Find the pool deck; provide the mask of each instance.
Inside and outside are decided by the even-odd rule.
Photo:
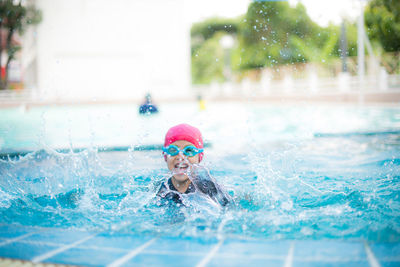
[[[61,267],[74,266],[72,265],[54,264],[50,264],[42,263],[36,264],[32,262],[28,261],[18,260],[6,258],[0,258],[0,267]]]
[[[98,233],[52,228],[25,227],[15,225],[1,224],[0,230],[0,266],[9,266],[11,261],[13,266],[52,266],[47,264],[90,266],[190,266],[202,267],[207,266],[287,266],[400,266],[400,243],[370,243],[362,241],[316,240],[248,240],[229,238],[212,239],[146,236],[139,236],[117,233]]]
[[[205,97],[205,102],[239,102],[246,103],[261,102],[275,104],[309,104],[313,103],[322,104],[348,104],[352,105],[356,104],[371,105],[400,105],[400,88],[396,88],[392,90],[382,91],[372,91],[366,92],[361,95],[357,91],[347,92],[335,92],[313,93],[275,93],[260,95],[253,95],[219,96]],[[58,106],[81,105],[90,105],[127,104],[138,105],[144,100],[140,98],[110,99],[64,99],[42,100],[25,99],[16,97],[8,99],[0,99],[0,108],[4,108],[23,107],[27,109],[37,106]],[[196,102],[196,96],[176,96],[167,98],[157,98],[155,104],[160,105],[166,103]]]

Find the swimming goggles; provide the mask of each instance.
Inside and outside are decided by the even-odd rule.
[[[203,152],[203,149],[199,149],[192,145],[186,146],[185,148],[181,149],[178,147],[174,145],[170,145],[167,147],[163,147],[163,152],[171,156],[175,156],[179,154],[181,152],[183,152],[183,154],[189,157],[192,157],[198,154]]]

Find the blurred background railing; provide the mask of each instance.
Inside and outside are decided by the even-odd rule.
[[[347,101],[360,102],[364,101],[385,102],[393,102],[400,101],[400,75],[389,75],[383,74],[378,78],[375,76],[368,76],[362,81],[356,76],[352,76],[344,74],[337,77],[325,77],[311,76],[308,78],[301,79],[288,76],[282,80],[273,80],[263,79],[259,82],[255,82],[250,80],[245,80],[238,84],[232,83],[214,84],[210,86],[195,86],[195,91],[202,92],[208,99],[232,99],[249,98],[255,100],[278,100],[282,101],[287,100],[297,100],[301,99],[308,100]]]
[[[383,72],[378,78],[375,76],[365,76],[365,78],[361,83],[357,76],[351,76],[347,74],[343,74],[336,77],[321,77],[311,75],[306,78],[295,78],[288,76],[280,80],[272,80],[264,77],[257,81],[246,79],[239,83],[230,82],[220,83],[214,83],[210,85],[194,85],[187,95],[181,95],[180,99],[184,100],[195,101],[198,95],[202,95],[203,99],[211,101],[230,100],[256,100],[269,101],[278,100],[282,101],[287,100],[298,100],[300,99],[309,100],[344,101],[361,102],[359,101],[393,102],[400,101],[400,75],[388,75]],[[34,105],[47,104],[65,104],[102,103],[108,102],[119,103],[139,102],[142,100],[141,96],[122,99],[123,98],[98,97],[94,99],[88,96],[79,98],[60,95],[56,96],[42,95],[34,89],[14,90],[0,90],[0,102],[4,105],[9,105],[30,104]],[[170,98],[166,97],[158,99],[157,102],[170,101],[174,100],[173,94]],[[373,99],[368,99],[368,96],[373,96]]]

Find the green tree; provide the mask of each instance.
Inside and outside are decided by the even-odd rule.
[[[191,29],[191,61],[192,83],[195,84],[208,84],[214,81],[218,81],[219,82],[224,81],[225,78],[223,73],[224,69],[225,59],[224,51],[220,44],[220,39],[225,34],[237,35],[238,29],[239,19],[211,18],[201,22],[194,24]]]
[[[192,83],[195,84],[208,84],[214,81],[224,81],[223,69],[224,71],[224,52],[222,48],[219,43],[222,36],[222,34],[220,33],[206,40],[200,47],[196,49],[192,55],[191,59]]]
[[[230,58],[231,69],[238,73],[254,69],[306,62],[327,62],[340,57],[340,27],[333,25],[324,28],[313,22],[306,13],[305,7],[301,4],[292,7],[286,2],[257,2],[253,1],[249,6],[246,14],[235,19],[222,19],[214,18],[193,25],[191,32],[192,40],[192,82],[197,83],[208,83],[214,80],[224,80],[222,69],[222,62],[217,60],[223,50],[220,46],[218,36],[229,34],[233,36],[237,44],[233,47]],[[356,26],[347,23],[348,55],[356,55],[357,42]]]
[[[200,37],[204,40],[206,40],[213,37],[214,34],[221,31],[231,34],[237,33],[238,29],[238,19],[212,18],[211,18],[202,22],[194,24],[191,29],[191,36],[194,37]]]
[[[366,8],[365,15],[365,21],[367,28],[367,32],[370,39],[379,41],[383,49],[387,52],[396,52],[400,51],[400,1],[396,0],[372,0]]]
[[[234,56],[234,63],[237,69],[241,70],[299,62],[305,62],[312,59],[307,56],[311,53],[305,53],[305,48],[309,47],[320,48],[324,47],[327,36],[317,34],[323,30],[309,18],[303,5],[299,4],[294,8],[290,7],[287,2],[252,2],[249,7],[243,23],[240,24],[238,37],[239,41],[239,46]]]
[[[36,9],[32,6],[26,6],[22,5],[22,1],[6,0],[1,0],[0,3],[0,64],[2,61],[2,54],[5,49],[7,56],[5,67],[6,73],[5,77],[1,77],[0,82],[0,89],[5,89],[8,85],[8,70],[10,62],[15,59],[16,54],[22,47],[16,42],[14,40],[16,33],[23,34],[26,29],[26,27],[32,24],[38,24],[41,20],[41,12]],[[3,40],[3,33],[5,33],[5,40]]]

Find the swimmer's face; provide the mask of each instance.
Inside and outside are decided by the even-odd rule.
[[[167,155],[166,160],[168,168],[168,169],[174,173],[174,178],[179,182],[185,182],[188,178],[187,174],[190,169],[190,165],[187,163],[194,164],[198,164],[199,162],[199,154],[196,155],[192,157],[189,157],[185,156],[181,151],[178,155],[174,156]],[[179,140],[174,142],[171,144],[180,148],[178,149],[182,149],[190,145],[192,146],[194,145],[190,142],[183,140]]]

